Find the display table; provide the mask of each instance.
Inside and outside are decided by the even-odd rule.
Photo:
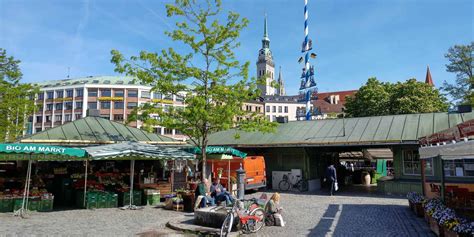
[[[160,191],[160,195],[164,196],[172,193],[171,186],[171,184],[165,181],[160,181],[162,182],[148,184],[144,184],[142,183],[138,184],[138,189],[153,189],[158,190]]]

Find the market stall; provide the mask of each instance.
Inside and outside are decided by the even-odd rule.
[[[70,148],[55,146],[32,144],[12,144],[0,144],[0,161],[13,161],[18,162],[23,161],[27,161],[26,177],[24,181],[24,187],[21,202],[21,206],[18,208],[14,208],[20,203],[17,194],[14,190],[6,189],[1,192],[0,198],[2,205],[2,211],[15,211],[15,215],[23,217],[30,208],[35,209],[41,208],[46,205],[48,209],[52,207],[52,200],[55,198],[50,193],[44,192],[42,193],[35,189],[34,195],[40,200],[30,200],[30,189],[32,169],[32,165],[33,161],[77,161],[86,159],[86,152],[81,149]],[[5,186],[5,180],[2,181],[2,186]]]

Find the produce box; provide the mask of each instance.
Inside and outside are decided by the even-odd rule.
[[[0,199],[0,212],[12,212],[13,210],[14,199],[10,198],[6,198],[4,199]]]
[[[13,211],[15,211],[21,209],[23,200],[22,198],[15,198],[13,201]]]
[[[39,209],[40,205],[40,199],[38,198],[32,198],[28,200],[28,210],[33,211],[37,211]]]
[[[121,194],[120,192],[119,201],[121,206],[124,206],[129,205],[130,201],[130,193],[128,192],[122,192]],[[138,190],[139,191],[135,190],[133,193],[133,196],[132,205],[142,205],[142,191]]]
[[[44,199],[40,201],[40,205],[38,211],[45,212],[52,211],[53,209],[53,204],[54,200],[52,199]]]
[[[107,202],[106,207],[109,208],[113,208],[118,207],[118,195],[113,193],[109,193],[107,196]]]
[[[146,204],[149,205],[158,205],[160,202],[160,193],[151,193],[150,195],[150,193],[146,195],[146,201],[147,199]]]

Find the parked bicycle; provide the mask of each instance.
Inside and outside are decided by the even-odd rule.
[[[293,184],[288,176],[289,175],[283,175],[283,177],[281,181],[279,183],[279,189],[283,191],[288,191],[294,189],[296,189],[301,192],[308,190],[308,185],[307,181],[303,179],[299,176],[296,176],[296,180]]]
[[[240,200],[236,200],[232,208],[228,209],[226,217],[221,227],[220,234],[221,237],[225,237],[231,232],[235,219],[238,219],[237,228],[245,234],[254,233],[260,230],[264,226],[265,222],[265,213],[263,209],[258,206],[257,199],[253,198],[246,200],[244,199]],[[245,202],[250,202],[249,208],[245,208]]]

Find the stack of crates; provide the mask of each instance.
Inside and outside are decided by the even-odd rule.
[[[76,206],[80,207],[81,208],[93,209],[102,208],[113,208],[118,206],[118,195],[114,193],[108,192],[96,191],[92,191],[87,193],[86,202],[86,207],[84,207],[84,203],[83,192],[78,192],[76,196]]]
[[[134,190],[133,192],[133,196],[132,205],[136,205],[138,206],[142,205],[142,191],[138,190]],[[120,203],[122,206],[126,206],[130,204],[130,193],[128,192],[124,192],[120,194]]]
[[[145,198],[146,198],[144,203],[147,205],[157,206],[160,202],[160,190],[148,189],[146,190],[145,191]]]
[[[53,209],[53,205],[54,199],[52,198],[48,198],[50,199],[43,199],[40,201],[40,205],[38,211],[42,212],[46,212],[54,210]]]
[[[0,212],[12,212],[13,210],[14,199],[12,198],[2,198],[4,199],[0,199]]]
[[[106,198],[107,196],[106,201],[106,207],[109,208],[114,208],[118,207],[118,195],[114,193],[107,193]]]
[[[76,195],[76,206],[80,208],[94,209],[97,208],[97,201],[98,203],[97,193],[93,191],[89,192],[88,192],[86,196],[86,204],[84,207],[84,193],[82,192],[77,192]]]
[[[38,211],[40,208],[41,203],[41,199],[39,197],[36,197],[32,198],[28,198],[28,204],[27,209],[30,211]],[[14,199],[13,200],[13,210],[11,211],[16,211],[22,208],[23,198],[16,198]]]

